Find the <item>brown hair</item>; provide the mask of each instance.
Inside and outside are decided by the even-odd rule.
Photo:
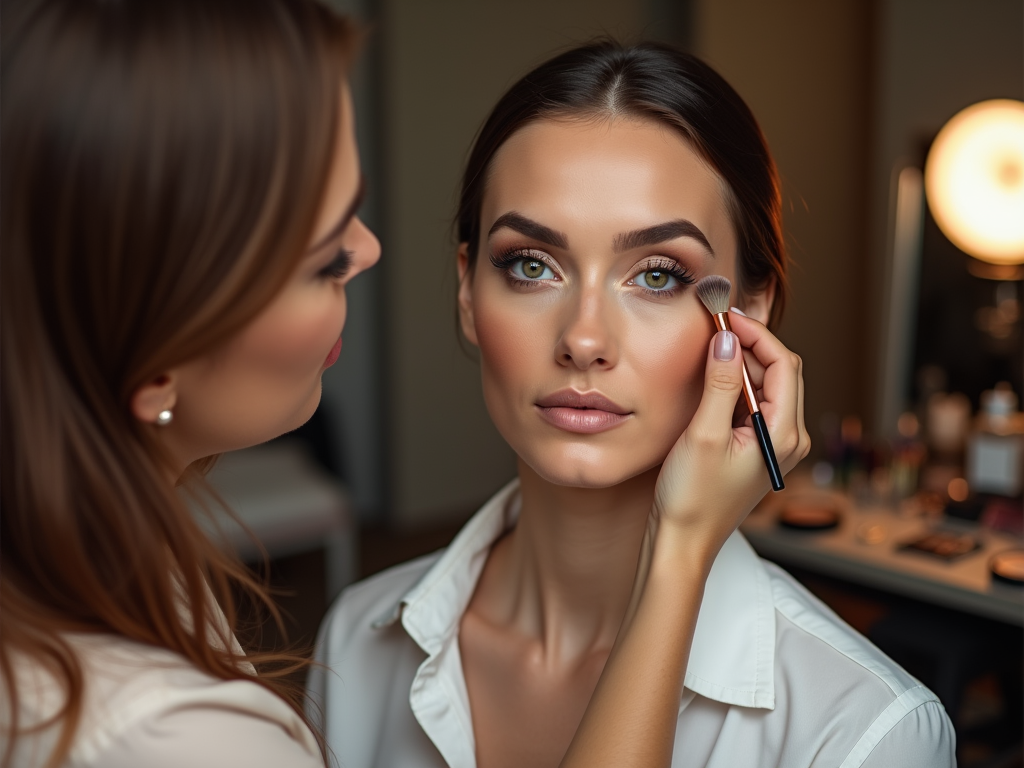
[[[662,44],[650,43],[626,46],[607,38],[562,53],[537,67],[514,84],[497,103],[478,134],[464,173],[457,217],[458,241],[467,243],[470,268],[474,265],[481,235],[480,215],[490,164],[496,152],[512,134],[534,120],[622,115],[657,121],[679,131],[726,182],[728,201],[739,240],[738,265],[740,295],[758,293],[774,281],[777,288],[769,325],[778,323],[785,305],[787,260],[782,232],[780,188],[776,168],[756,119],[734,89],[715,71],[699,59]]]
[[[26,659],[47,669],[66,691],[65,706],[43,726],[61,725],[50,766],[64,760],[81,716],[83,672],[66,632],[110,633],[175,652],[219,680],[250,679],[284,697],[301,716],[299,692],[280,679],[303,661],[288,654],[248,656],[262,675],[247,675],[231,643],[237,615],[231,587],[240,587],[275,611],[265,589],[237,562],[208,540],[169,481],[153,425],[140,423],[130,412],[130,396],[141,384],[224,343],[254,318],[277,293],[307,248],[330,169],[341,105],[340,91],[355,41],[351,24],[312,0],[43,0],[5,5],[2,59],[2,246],[0,322],[0,505],[0,674],[14,720],[1,763],[10,763],[19,731],[16,665]],[[192,466],[185,480],[201,488],[201,467]],[[228,619],[220,628],[207,584]]]

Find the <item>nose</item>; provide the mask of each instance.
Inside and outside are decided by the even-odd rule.
[[[373,266],[379,260],[381,253],[380,243],[375,234],[356,216],[350,223],[350,235],[348,239],[352,253],[352,266],[348,276],[350,279],[359,273]]]
[[[618,359],[618,346],[613,329],[614,320],[611,316],[613,309],[597,290],[582,293],[571,307],[562,333],[556,345],[555,352],[556,360],[559,364],[567,367],[571,366],[584,371],[591,367],[612,368]]]

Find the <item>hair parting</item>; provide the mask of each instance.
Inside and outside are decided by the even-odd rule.
[[[537,120],[627,118],[649,120],[669,126],[683,136],[721,178],[739,245],[737,257],[739,295],[751,296],[774,284],[776,289],[769,325],[774,327],[780,319],[785,305],[787,260],[782,231],[781,196],[777,171],[759,126],[746,104],[721,75],[697,58],[656,42],[627,46],[610,39],[600,39],[555,56],[517,81],[500,99],[479,131],[464,172],[456,220],[458,242],[467,244],[470,269],[474,267],[482,237],[480,216],[488,175],[495,154],[514,132]]]

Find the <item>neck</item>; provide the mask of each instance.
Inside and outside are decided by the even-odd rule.
[[[599,489],[575,488],[553,485],[520,461],[522,511],[516,528],[494,548],[480,586],[488,591],[493,620],[514,625],[518,631],[535,638],[554,659],[567,660],[611,649],[628,604],[659,467],[612,487]]]

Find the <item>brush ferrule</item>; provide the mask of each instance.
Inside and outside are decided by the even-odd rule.
[[[759,404],[756,395],[756,391],[751,381],[746,365],[744,360],[742,367],[743,386],[744,396],[749,409],[752,414],[760,411]],[[729,321],[727,312],[713,314],[714,321],[718,330],[732,332],[731,325]]]

